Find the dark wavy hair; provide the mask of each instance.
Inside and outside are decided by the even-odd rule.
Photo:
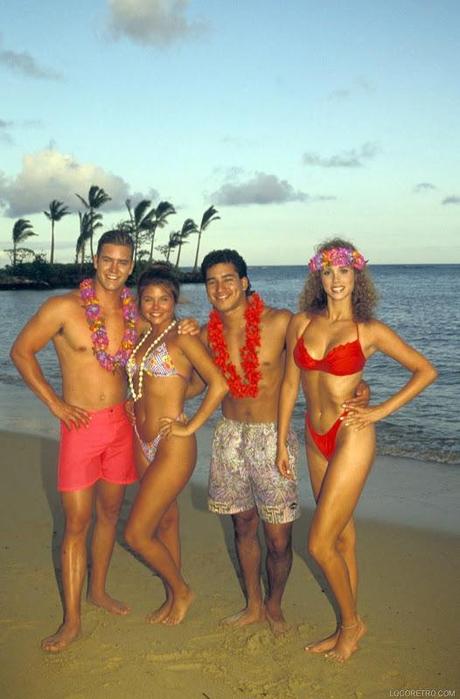
[[[233,265],[240,279],[244,277],[248,278],[248,287],[246,291],[246,296],[248,296],[252,293],[251,288],[251,284],[248,275],[247,265],[244,259],[236,250],[230,249],[222,249],[209,252],[204,258],[201,264],[201,272],[204,284],[206,284],[207,278],[207,272],[209,268],[215,265],[225,263],[229,263]]]
[[[137,283],[137,287],[138,303],[140,303],[145,288],[152,284],[166,287],[172,293],[175,303],[178,302],[180,294],[180,282],[170,266],[166,264],[159,263],[155,263],[142,272]]]
[[[354,269],[355,279],[354,289],[352,293],[352,307],[355,320],[362,322],[368,321],[374,317],[374,311],[379,297],[366,267],[362,270]],[[320,271],[310,272],[306,279],[304,287],[299,298],[299,307],[301,311],[312,314],[318,314],[327,307],[327,297],[323,288]],[[316,248],[316,252],[322,252],[334,248],[343,247],[353,251],[357,249],[351,242],[338,238],[332,238],[322,243]]]

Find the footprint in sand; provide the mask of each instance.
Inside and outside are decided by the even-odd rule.
[[[274,637],[265,630],[256,633],[251,636],[245,643],[247,651],[255,654],[264,651],[264,650],[273,646]]]

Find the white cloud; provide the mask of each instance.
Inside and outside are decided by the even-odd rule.
[[[303,161],[305,165],[322,167],[327,168],[358,168],[363,166],[365,161],[373,158],[378,152],[378,146],[374,143],[367,142],[357,149],[353,149],[334,155],[327,157],[321,156],[317,154],[309,152],[305,153],[303,157]]]
[[[111,32],[115,38],[126,37],[137,43],[145,45],[152,45],[165,46],[187,37],[198,36],[203,32],[205,25],[201,22],[188,20],[187,13],[190,4],[189,0],[109,0],[109,25]]]
[[[310,198],[308,194],[296,190],[285,180],[281,180],[274,175],[258,172],[250,179],[244,182],[228,182],[222,185],[211,197],[217,204],[231,206],[255,204],[262,204],[285,203],[295,201],[306,201]]]
[[[62,201],[72,209],[77,209],[80,205],[74,193],[81,194],[85,199],[91,185],[96,185],[104,189],[112,200],[104,205],[104,210],[120,210],[129,194],[129,186],[124,179],[105,170],[99,166],[89,163],[79,163],[71,156],[50,148],[35,153],[26,155],[23,159],[22,171],[14,178],[8,178],[0,171],[0,198],[8,216],[13,217],[33,214],[47,209],[49,202],[54,199]]]

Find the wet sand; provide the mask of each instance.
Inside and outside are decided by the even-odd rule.
[[[447,500],[428,499],[422,494],[431,491],[425,479],[417,497],[419,483],[395,482],[383,459],[377,459],[378,481],[370,482],[370,505],[373,497],[391,512],[395,487],[403,510],[428,509],[430,528],[371,520],[365,506],[358,519],[358,550],[361,570],[360,609],[370,628],[359,650],[345,666],[303,653],[303,645],[333,629],[334,615],[318,575],[305,554],[305,534],[313,511],[307,500],[294,530],[294,562],[284,601],[285,615],[294,628],[284,638],[274,638],[266,623],[237,630],[219,627],[219,619],[243,607],[243,598],[236,575],[230,520],[207,513],[205,486],[193,480],[180,497],[184,574],[198,595],[185,623],[175,628],[145,624],[144,615],[162,602],[162,586],[158,578],[124,548],[121,535],[135,488],[130,488],[123,510],[109,578],[109,593],[129,603],[134,611],[127,617],[115,617],[83,602],[83,636],[60,655],[47,655],[40,650],[40,639],[56,630],[62,618],[58,582],[58,548],[63,525],[55,483],[56,442],[48,438],[0,432],[1,457],[0,478],[0,514],[1,540],[0,697],[7,699],[126,699],[207,699],[264,698],[285,699],[410,696],[401,692],[412,689],[448,690],[452,692],[430,696],[459,696],[458,627],[459,535],[433,528],[433,511],[442,523]],[[205,428],[200,434],[200,461],[203,467],[209,455],[210,430]]]

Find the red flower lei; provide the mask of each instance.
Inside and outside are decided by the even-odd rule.
[[[240,349],[241,365],[243,370],[244,380],[238,375],[235,365],[231,362],[223,331],[223,323],[219,313],[215,310],[210,312],[208,325],[208,339],[212,352],[214,363],[219,367],[227,382],[232,396],[236,398],[257,397],[259,381],[262,375],[259,366],[257,351],[261,344],[260,321],[265,305],[259,294],[255,293],[249,297],[245,312],[246,330],[245,345]]]

